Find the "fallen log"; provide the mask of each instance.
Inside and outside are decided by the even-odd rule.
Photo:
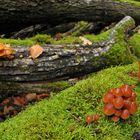
[[[131,17],[127,16],[119,22],[116,26],[112,28],[107,38],[103,41],[95,43],[89,46],[84,46],[80,44],[74,45],[45,45],[43,54],[33,61],[29,56],[28,47],[16,47],[14,48],[16,52],[14,59],[10,60],[6,59],[0,59],[0,95],[5,94],[6,92],[10,93],[23,92],[23,91],[30,92],[32,91],[43,92],[42,86],[36,86],[37,82],[41,82],[44,81],[43,85],[45,86],[45,81],[52,81],[56,79],[63,78],[69,78],[74,76],[81,75],[97,71],[107,66],[114,65],[131,63],[133,60],[129,49],[125,46],[121,46],[118,48],[115,44],[119,43],[124,40],[125,36],[131,29],[135,27],[135,22]],[[113,54],[113,49],[116,51]],[[29,84],[34,84],[34,87]],[[122,59],[122,53],[124,59]],[[114,59],[116,55],[116,60]],[[124,48],[121,50],[119,49]]]
[[[83,20],[88,21],[96,22],[97,21],[101,21],[111,23],[109,22],[117,21],[121,20],[123,17],[128,15],[134,18],[137,22],[138,23],[140,23],[140,7],[135,4],[130,3],[130,1],[128,2],[121,2],[117,0],[79,0],[81,1],[75,0],[43,0],[45,1],[39,0],[23,0],[25,1],[17,0],[0,0],[0,32],[3,33],[15,31],[23,28],[26,27],[37,24],[41,24],[56,25],[68,22],[79,21]]]

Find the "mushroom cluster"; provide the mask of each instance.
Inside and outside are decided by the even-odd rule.
[[[15,51],[11,48],[9,44],[0,44],[0,58],[9,58],[10,59],[14,57]]]
[[[86,123],[89,124],[91,124],[94,120],[94,122],[98,122],[99,118],[100,120],[100,115],[98,114],[94,114],[96,115],[90,115],[86,116]]]
[[[107,94],[105,94],[103,98],[104,106],[104,114],[108,116],[111,116],[113,121],[116,122],[117,122],[121,119],[120,118],[124,120],[128,119],[131,116],[129,115],[133,115],[137,110],[136,98],[136,94],[133,91],[132,87],[128,85],[122,85],[121,87],[113,89],[110,89]]]

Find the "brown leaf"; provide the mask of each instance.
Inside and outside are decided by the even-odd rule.
[[[6,99],[0,104],[4,105],[8,104],[10,101],[8,98]]]
[[[32,58],[35,59],[40,56],[43,52],[44,51],[42,47],[38,44],[35,44],[37,45],[33,45],[29,50],[29,53]]]
[[[79,38],[83,41],[83,45],[92,45],[92,42],[84,37],[80,36]]]
[[[36,93],[30,93],[25,96],[25,97],[28,102],[35,100],[36,100],[37,96]]]
[[[15,97],[14,100],[14,104],[19,106],[23,106],[27,104],[24,98],[22,97]]]
[[[4,108],[4,114],[8,114],[9,112],[14,110],[15,109],[11,106],[7,107],[6,105]]]
[[[45,98],[51,96],[49,94],[43,93],[38,95],[37,94],[37,99],[38,101]]]

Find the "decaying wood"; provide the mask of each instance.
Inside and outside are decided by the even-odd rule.
[[[76,75],[82,73],[87,73],[98,70],[102,67],[106,65],[102,63],[96,66],[95,58],[97,58],[102,59],[100,58],[102,54],[103,53],[107,53],[110,49],[112,45],[113,44],[117,41],[116,36],[117,38],[117,33],[120,29],[125,31],[130,29],[134,26],[134,22],[132,18],[130,17],[126,17],[113,28],[107,40],[97,43],[93,43],[93,45],[89,46],[83,46],[79,44],[71,45],[47,45],[43,47],[44,51],[42,55],[38,58],[34,60],[32,60],[29,56],[29,48],[27,47],[16,47],[15,50],[16,52],[15,57],[13,60],[9,60],[1,59],[0,62],[0,81],[21,82],[37,81],[50,80],[61,77]]]
[[[137,22],[138,23],[140,23],[140,7],[134,5],[134,4],[126,2],[122,2],[113,0],[42,0],[10,0],[0,0],[0,29],[1,33],[4,32],[14,31],[16,30],[23,29],[23,27],[26,27],[37,24],[42,24],[57,25],[61,23],[68,22],[79,21],[83,20],[90,21],[99,21],[110,22],[117,21],[128,15],[134,18]]]
[[[53,27],[52,27],[48,25],[44,24],[39,24],[32,26],[27,27],[21,30],[14,33],[9,34],[10,38],[14,38],[16,39],[20,38],[20,39],[32,37],[37,34],[49,34],[53,36],[58,33],[62,33],[67,32],[67,31],[72,29],[72,27],[73,29],[76,23],[72,22],[70,23],[61,24]]]
[[[101,58],[103,53],[108,53],[111,48],[118,40],[117,35],[121,32],[123,34],[127,33],[130,30],[135,26],[134,20],[131,17],[127,16],[116,25],[112,30],[107,39],[98,43],[93,43],[93,45],[89,46],[83,46],[79,44],[75,45],[48,45],[44,46],[44,51],[38,59],[32,60],[29,56],[28,47],[16,47],[15,49],[16,51],[15,58],[11,60],[5,59],[0,59],[0,82],[1,80],[0,89],[0,94],[11,93],[16,91],[19,92],[23,91],[24,88],[25,90],[26,91],[37,91],[44,92],[42,91],[42,87],[38,86],[31,86],[29,85],[33,83],[31,82],[47,81],[67,77],[67,78],[96,71],[101,69],[102,68],[107,65],[105,59],[105,57]]]

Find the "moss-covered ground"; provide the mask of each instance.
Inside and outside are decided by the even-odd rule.
[[[117,123],[112,122],[109,118],[105,117],[103,113],[103,106],[102,97],[110,88],[114,88],[126,83],[131,85],[136,83],[138,79],[127,76],[130,71],[138,69],[137,63],[135,63],[127,66],[121,66],[100,71],[96,74],[91,75],[88,79],[80,81],[76,85],[65,90],[58,94],[53,93],[51,98],[48,100],[44,100],[38,103],[33,106],[32,105],[15,117],[8,120],[0,124],[0,140],[61,140],[100,140],[131,140],[133,132],[137,131],[140,132],[140,110],[137,111],[137,113],[126,121],[121,121]],[[109,53],[103,54],[103,57],[107,59],[108,65],[123,64],[129,63],[136,60],[136,57],[140,57],[140,51],[139,46],[140,35],[137,33],[130,37],[125,40],[124,36],[120,36],[118,41],[111,49]],[[0,39],[0,43],[5,43],[13,45],[17,45],[30,46],[36,43],[45,44],[73,44],[82,43],[78,37],[74,36],[67,36],[60,40],[56,40],[48,35],[37,35],[31,38],[22,40],[20,39],[16,40],[12,39]],[[92,41],[92,42],[96,42],[107,39],[110,31],[107,31],[97,36],[93,35],[84,35],[84,37]],[[89,125],[86,125],[85,118],[87,114],[100,114],[101,117],[98,123],[93,123]],[[137,89],[137,102],[140,102],[140,95]],[[58,83],[54,88],[59,85]]]
[[[100,140],[98,139],[106,140],[131,140],[133,132],[136,131],[140,132],[140,110],[138,109],[137,113],[126,121],[121,121],[117,123],[112,122],[109,118],[105,117],[103,113],[103,106],[102,97],[110,88],[114,88],[119,86],[125,83],[130,84],[134,84],[137,82],[136,78],[133,78],[127,75],[130,71],[139,69],[138,68],[136,63],[130,65],[118,67],[107,69],[97,73],[96,75],[92,75],[87,79],[81,81],[74,86],[61,92],[61,93],[51,97],[49,100],[44,100],[40,102],[33,106],[28,107],[27,109],[15,117],[10,119],[5,122],[0,124],[0,139],[3,140],[47,140],[45,139],[54,140]],[[89,125],[86,125],[85,120],[85,116],[88,114],[96,114],[97,112],[101,117],[98,123],[93,123]],[[140,95],[137,91],[137,102],[140,102]]]

